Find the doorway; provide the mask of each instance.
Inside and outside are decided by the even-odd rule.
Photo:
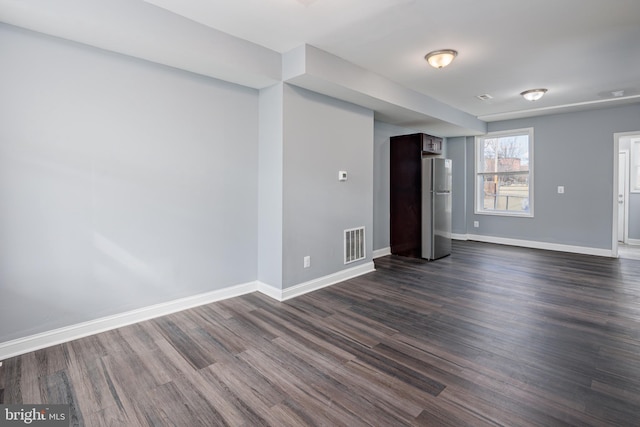
[[[640,140],[640,131],[630,132],[614,133],[613,190],[612,243],[611,257],[619,257],[619,244],[626,248],[626,244],[637,240],[631,239],[630,241],[629,232],[630,188],[632,184],[630,179],[631,175],[631,169],[635,167],[632,158],[634,152],[631,149],[632,141],[636,141]]]

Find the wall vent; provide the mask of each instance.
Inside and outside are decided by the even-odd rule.
[[[346,264],[360,260],[365,258],[365,227],[359,227],[350,229],[344,230],[344,263]]]

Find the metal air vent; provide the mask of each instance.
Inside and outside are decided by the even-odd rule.
[[[344,263],[346,264],[360,260],[365,258],[365,227],[359,227],[350,229],[344,230]]]

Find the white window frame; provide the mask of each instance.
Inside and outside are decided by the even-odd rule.
[[[474,214],[487,215],[533,218],[534,214],[534,128],[523,128],[519,129],[491,132],[484,135],[475,137],[474,148],[475,153],[474,174]],[[514,136],[527,134],[529,139],[529,150],[528,154],[529,170],[529,207],[528,211],[488,210],[479,206],[480,201],[483,200],[483,196],[480,192],[485,190],[481,184],[482,175],[479,175],[479,168],[483,150],[484,140],[499,137]]]
[[[631,193],[640,193],[640,180],[638,177],[638,171],[640,168],[640,139],[633,138],[630,142],[630,154],[631,156],[629,176],[630,178],[630,184],[629,189]]]

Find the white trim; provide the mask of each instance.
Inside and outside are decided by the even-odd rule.
[[[451,237],[453,240],[462,240],[464,241],[469,240],[468,235],[469,234],[462,234],[453,233],[452,232]]]
[[[640,193],[640,186],[639,188],[635,177],[635,167],[639,165],[636,164],[636,160],[639,148],[637,148],[640,143],[640,139],[634,137],[638,135],[631,135],[629,146],[630,150],[629,165],[629,173],[628,178],[634,176],[633,183],[630,179],[630,183],[629,187],[631,193]]]
[[[125,326],[177,312],[229,298],[240,296],[258,290],[257,282],[249,282],[218,290],[178,299],[126,312],[68,326],[1,343],[0,344],[0,360],[16,356],[55,345]]]
[[[515,119],[537,117],[535,116],[557,114],[581,111],[597,106],[597,108],[605,108],[611,106],[619,106],[637,102],[640,97],[640,95],[630,95],[632,96],[610,98],[558,105],[521,110],[495,113],[479,116],[477,118],[486,122],[491,122]]]
[[[384,247],[386,248],[376,249],[378,250],[373,250],[372,254],[372,258],[374,259],[385,256],[390,255],[391,255],[391,248],[389,247]]]
[[[618,191],[618,154],[620,150],[620,138],[627,136],[631,136],[640,135],[640,131],[633,131],[629,132],[617,132],[613,134],[613,177],[612,218],[612,227],[611,234],[612,248],[611,252],[613,257],[618,257],[618,207],[619,207],[617,199]],[[633,155],[631,149],[631,157]]]
[[[257,281],[257,291],[269,297],[278,301],[282,301],[282,290],[272,285],[263,282]]]
[[[629,192],[630,180],[630,150],[623,150],[619,149],[618,154],[625,154],[625,168],[624,185],[625,189],[624,194],[624,213],[623,238],[622,243],[628,243],[629,213],[630,191]],[[619,194],[619,187],[618,189],[615,195]],[[618,204],[618,215],[619,213],[619,202]]]
[[[629,245],[640,245],[640,239],[634,239],[628,238],[626,243]]]
[[[275,298],[280,301],[284,301],[340,282],[368,273],[375,271],[375,266],[373,262],[368,262],[363,264],[306,282],[283,289],[281,292],[280,298]]]
[[[490,215],[510,217],[530,218],[534,218],[534,127],[490,132],[483,135],[475,136],[474,141],[474,213],[478,215]],[[478,208],[481,190],[478,184],[480,158],[481,154],[478,148],[479,141],[489,138],[520,135],[528,134],[529,142],[528,152],[529,172],[529,210],[524,212],[501,210],[487,210]]]
[[[155,318],[218,301],[239,296],[258,291],[278,301],[283,301],[374,271],[375,267],[373,262],[369,262],[303,283],[282,290],[270,285],[257,281],[232,286],[218,290],[162,303],[122,313],[64,327],[5,342],[0,343],[0,360],[6,359],[48,347]]]
[[[618,216],[619,206],[617,198],[618,193],[619,167],[619,155],[618,157],[620,142],[619,140],[622,135],[614,133],[613,143],[613,177],[612,202],[613,206],[612,211],[612,229],[611,238],[612,256],[618,257]]]
[[[466,234],[467,240],[469,240],[490,243],[539,249],[573,253],[610,257],[616,257],[611,250],[607,249],[568,245],[536,241],[507,238],[482,235]]]
[[[306,282],[283,289],[275,288],[277,287],[261,282],[257,282],[257,290],[262,293],[272,298],[281,302],[343,281],[371,272],[375,271],[375,266],[373,262],[369,262],[353,267],[325,276]]]

